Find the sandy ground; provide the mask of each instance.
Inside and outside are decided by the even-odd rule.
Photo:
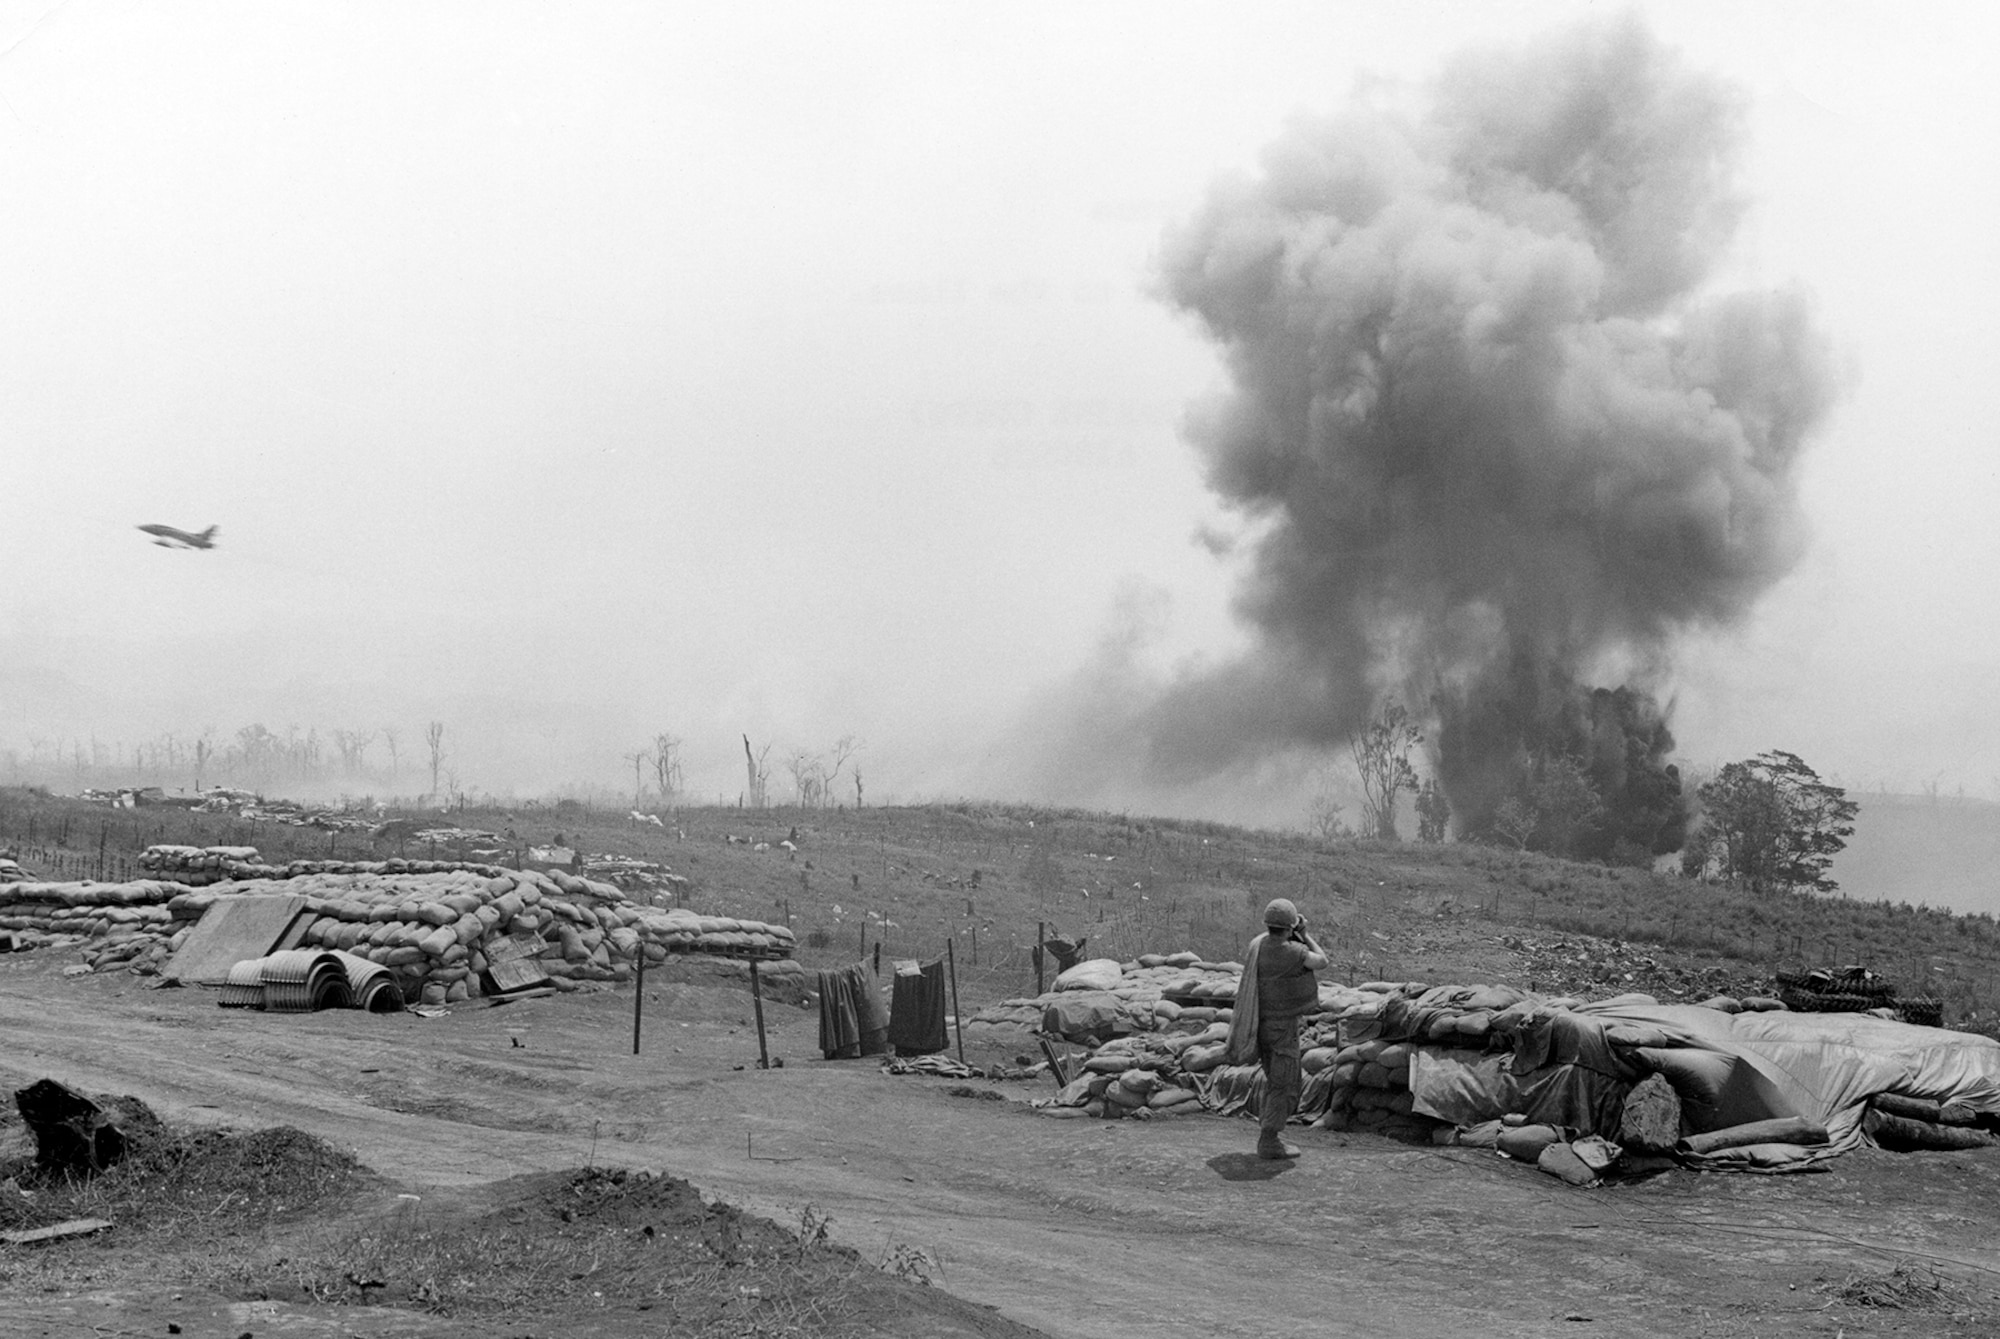
[[[1026,1104],[1053,1091],[1047,1082],[974,1083],[1007,1101],[952,1095],[956,1081],[884,1074],[875,1063],[818,1059],[816,1014],[769,1005],[771,1051],[784,1066],[761,1071],[748,994],[702,981],[648,980],[641,1054],[633,1056],[631,989],[453,1009],[447,1016],[273,1015],[218,1008],[209,991],[153,988],[127,973],[64,979],[53,953],[0,961],[0,1076],[13,1088],[47,1075],[89,1092],[136,1094],[169,1120],[296,1126],[344,1146],[405,1189],[445,1197],[522,1172],[610,1164],[670,1173],[785,1224],[808,1206],[833,1216],[833,1236],[873,1259],[902,1244],[940,1260],[942,1288],[1052,1336],[1210,1335],[1533,1336],[1993,1335],[2000,1327],[2000,1154],[1851,1154],[1822,1174],[1769,1177],[1676,1172],[1639,1184],[1580,1191],[1489,1153],[1300,1129],[1304,1158],[1289,1166],[1256,1162],[1250,1122],[1198,1114],[1131,1123],[1049,1119]],[[264,1305],[263,1313],[215,1313],[213,1326],[273,1334],[459,1334],[406,1314],[330,1319]],[[1905,1261],[1936,1270],[1956,1300],[1923,1313],[1845,1305],[1833,1289]],[[89,1299],[0,1298],[0,1328],[57,1334],[88,1311]]]

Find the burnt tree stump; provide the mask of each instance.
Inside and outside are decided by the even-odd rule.
[[[88,1175],[105,1170],[123,1158],[129,1145],[124,1130],[95,1102],[58,1081],[45,1078],[15,1092],[17,1108],[37,1139],[37,1163],[42,1169],[74,1175]]]

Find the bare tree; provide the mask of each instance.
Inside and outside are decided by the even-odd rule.
[[[630,754],[622,755],[623,759],[634,766],[635,784],[634,810],[642,806],[645,769],[653,755],[647,750],[643,749]]]
[[[430,721],[426,727],[425,738],[429,756],[429,764],[432,782],[430,794],[434,798],[439,794],[440,776],[445,758],[443,743],[445,727],[441,721]]]
[[[852,773],[855,788],[857,809],[864,807],[863,775],[857,763]]]
[[[787,759],[786,766],[794,780],[798,805],[803,808],[819,807],[823,802],[828,776],[823,758],[803,748],[795,748]]]
[[[194,788],[197,793],[201,792],[203,772],[214,757],[214,738],[216,731],[214,726],[205,726],[194,742],[193,752],[194,774]]]
[[[850,733],[839,738],[833,745],[831,751],[831,767],[825,774],[821,797],[821,804],[833,803],[833,787],[844,766],[865,746],[856,735]],[[859,807],[859,793],[857,789],[857,807]]]
[[[678,737],[660,732],[655,739],[651,759],[661,806],[671,808],[683,785],[681,754],[682,741]]]
[[[1330,765],[1321,770],[1319,784],[1309,802],[1308,811],[1309,829],[1322,843],[1353,835],[1344,818],[1345,803],[1340,799],[1332,769]]]
[[[747,734],[742,737],[746,755],[747,779],[748,788],[745,801],[749,807],[760,809],[766,807],[769,770],[766,760],[771,747],[767,742],[762,751],[754,752]]]
[[[359,775],[365,768],[365,751],[377,736],[375,731],[356,729],[337,729],[332,732],[335,747],[341,758],[344,773],[349,776]]]
[[[391,763],[390,786],[392,790],[399,774],[399,732],[395,726],[386,726],[381,729],[381,734],[391,755]]]

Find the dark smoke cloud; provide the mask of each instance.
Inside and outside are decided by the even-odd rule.
[[[1251,566],[1238,606],[1257,634],[1257,649],[1241,661],[1190,674],[1126,719],[1155,775],[1203,774],[1287,747],[1322,747],[1347,738],[1386,690],[1435,708],[1446,726],[1444,770],[1462,813],[1490,803],[1474,781],[1533,743],[1529,721],[1592,719],[1587,683],[1606,674],[1631,680],[1627,699],[1583,734],[1623,719],[1655,764],[1672,740],[1642,690],[1662,685],[1683,632],[1735,622],[1798,559],[1804,538],[1794,483],[1799,454],[1835,392],[1827,348],[1798,292],[1711,293],[1705,287],[1743,209],[1731,186],[1743,102],[1631,21],[1587,25],[1522,50],[1473,52],[1451,63],[1416,108],[1362,96],[1343,114],[1291,124],[1251,179],[1222,184],[1164,251],[1164,292],[1220,345],[1233,389],[1191,423],[1212,486],[1246,521]],[[1548,707],[1558,684],[1571,705]]]

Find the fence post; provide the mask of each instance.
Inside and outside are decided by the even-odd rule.
[[[640,945],[635,968],[635,991],[633,1017],[633,1055],[640,1055],[641,1020],[644,978],[646,963],[645,945],[642,941]]]
[[[766,1070],[770,1068],[762,1002],[758,959],[752,958],[749,964],[749,972],[757,1027],[760,1056],[758,1068]]]
[[[1036,980],[1036,993],[1038,997],[1044,993],[1044,971],[1043,967],[1046,935],[1046,922],[1038,922],[1036,951],[1034,956]]]
[[[953,952],[952,941],[947,939],[947,961],[952,1003],[953,1018],[957,1036],[957,1051],[959,1063],[964,1064],[962,1020],[960,1013],[955,973],[955,961]]]

